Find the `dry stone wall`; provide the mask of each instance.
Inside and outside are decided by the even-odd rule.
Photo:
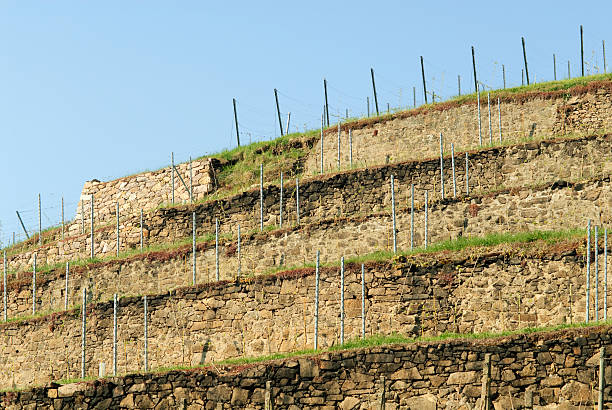
[[[585,304],[583,244],[567,246],[560,251],[549,247],[537,248],[521,244],[515,248],[471,252],[452,260],[436,255],[365,265],[366,293],[366,331],[367,335],[398,333],[411,336],[433,335],[451,331],[473,332],[511,330],[524,327],[583,321]],[[196,365],[226,359],[313,348],[314,320],[314,269],[303,269],[298,271],[231,282],[203,285],[149,297],[149,365],[153,368],[182,365]],[[0,351],[0,385],[21,387],[80,375],[81,357],[81,319],[78,310],[20,322],[2,324]],[[144,318],[142,297],[125,297],[120,299],[118,311],[118,368],[121,373],[143,369]],[[89,305],[87,325],[87,375],[96,375],[100,361],[110,370],[112,359],[112,302]],[[319,325],[319,346],[324,348],[339,344],[340,310],[340,280],[338,267],[325,267],[321,271]],[[347,264],[345,283],[345,339],[358,338],[361,332],[361,272],[358,264]]]
[[[344,409],[349,410],[381,408],[381,397],[385,402],[385,409],[403,409],[414,410],[482,408],[483,373],[486,363],[490,363],[490,385],[488,399],[495,409],[575,409],[591,407],[597,403],[599,349],[604,346],[609,352],[612,342],[610,326],[513,336],[481,341],[457,340],[376,347],[328,353],[236,367],[210,367],[188,371],[174,371],[158,374],[131,375],[90,382],[60,386],[55,384],[26,391],[0,393],[0,399],[4,407],[10,409],[49,408],[57,409],[76,408],[146,408],[265,409],[267,403],[278,409]],[[612,381],[612,367],[608,361],[605,367],[605,380],[608,387]],[[604,390],[605,403],[610,404],[610,388]]]
[[[118,201],[120,215],[133,215],[139,213],[141,208],[147,210],[156,208],[164,204],[172,204],[172,191],[171,187],[172,169],[171,166],[155,171],[141,173],[106,182],[96,180],[88,181],[84,184],[74,221],[68,227],[69,234],[74,235],[81,233],[82,219],[88,228],[91,221],[90,217],[91,195],[94,195],[95,221],[97,225],[114,221],[116,217],[116,205]],[[189,188],[191,179],[193,187],[193,196],[194,200],[200,199],[215,189],[215,179],[214,158],[204,158],[199,160],[192,161],[190,179],[190,163],[177,164],[174,176],[175,190],[175,203],[186,203],[190,202]]]
[[[612,136],[606,135],[564,140],[549,141],[497,148],[470,153],[469,178],[471,196],[504,187],[531,186],[560,180],[573,181],[600,176],[609,176],[612,172]],[[395,174],[397,204],[400,210],[410,205],[410,184],[414,183],[416,203],[423,202],[424,191],[428,190],[432,201],[440,197],[439,160],[430,160],[384,166],[335,174],[309,180],[300,184],[300,223],[314,223],[323,219],[367,215],[384,210],[390,210],[390,176]],[[237,225],[241,223],[242,233],[259,227],[259,190],[251,190],[229,198],[197,205],[160,209],[145,213],[145,244],[167,243],[191,236],[192,230],[192,212],[196,210],[199,235],[214,233],[215,218],[219,219],[222,233],[236,235]],[[46,245],[36,250],[9,257],[9,269],[17,270],[30,268],[34,252],[43,263],[55,263],[89,255],[90,243],[89,234]],[[269,185],[264,188],[265,223],[266,227],[279,225],[279,186]],[[99,257],[116,253],[116,237],[114,225],[95,231],[95,252]],[[120,225],[122,247],[139,247],[140,233],[139,215],[124,218]],[[295,184],[287,184],[284,188],[285,207],[283,211],[285,226],[296,224]],[[465,195],[465,161],[459,155],[455,162],[457,195]],[[451,158],[445,158],[445,193],[449,198],[453,192]]]
[[[443,103],[428,110],[415,110],[384,117],[365,126],[355,128],[352,132],[352,146],[353,164],[358,167],[435,157],[439,154],[439,133],[444,134],[445,152],[450,152],[450,144],[454,142],[455,150],[471,150],[479,147],[477,103],[475,99],[458,105]],[[585,135],[612,129],[612,88],[608,82],[596,86],[540,95],[536,93],[504,97],[501,101],[502,140],[511,143],[570,134]],[[484,145],[488,145],[491,139],[495,145],[499,144],[499,126],[497,101],[492,101],[492,135],[488,126],[489,121],[486,94],[481,94],[482,137]],[[338,135],[333,126],[325,135],[323,153],[325,173],[338,169]],[[315,144],[305,163],[305,175],[318,174],[320,170],[321,153],[320,144]],[[349,140],[348,129],[354,125],[341,126],[340,145],[341,169],[349,168]]]
[[[448,239],[506,232],[582,228],[587,219],[592,219],[596,224],[609,225],[612,205],[612,190],[608,179],[568,185],[555,184],[537,189],[527,188],[456,200],[434,201],[429,205],[428,217],[429,243]],[[321,261],[337,263],[342,256],[349,258],[381,250],[392,251],[392,217],[387,211],[363,217],[326,220],[302,227],[294,227],[263,234],[253,233],[242,236],[240,263],[243,275],[251,276],[282,268],[312,263],[317,250],[321,251]],[[78,267],[69,277],[69,306],[79,305],[82,286],[88,288],[92,301],[109,300],[115,292],[121,295],[148,293],[161,294],[171,289],[192,284],[192,262],[191,245],[176,250],[140,255],[127,259]],[[63,267],[47,275],[39,275],[37,282],[37,310],[42,311],[63,310],[65,297],[65,276]],[[8,282],[8,314],[10,318],[30,314],[32,303],[32,285],[31,272],[24,272],[16,279]],[[237,237],[222,237],[219,254],[220,279],[234,280],[238,271]],[[215,281],[215,246],[213,241],[200,243],[196,261],[198,283]],[[403,204],[397,211],[398,246],[401,251],[411,249],[411,210]],[[423,246],[425,218],[423,203],[417,201],[414,219],[414,246]]]

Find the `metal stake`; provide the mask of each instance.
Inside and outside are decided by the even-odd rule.
[[[584,26],[580,25],[580,36],[581,56],[581,76],[585,77],[584,76],[584,57],[583,38],[583,27]]]
[[[502,142],[502,132],[501,113],[501,108],[500,99],[498,96],[497,106],[498,104],[498,121],[499,135],[499,139],[500,145]]]
[[[279,228],[282,229],[283,219],[283,174],[284,173],[280,172],[280,199],[279,218]]]
[[[324,158],[323,160],[324,154],[324,115],[321,116],[321,120],[320,145],[321,149],[320,158],[320,174],[323,174],[323,170],[324,166],[323,164]]]
[[[189,162],[189,168],[190,176],[189,174],[190,190],[189,188],[190,203],[193,203],[193,176],[192,159],[190,155]]]
[[[604,73],[607,73],[606,59],[605,50],[605,40],[602,40],[602,44],[603,58],[603,63]]]
[[[32,305],[32,314],[35,315],[36,313],[36,274],[37,256],[36,252],[33,256],[33,265],[32,286],[32,292],[33,296]]]
[[[299,197],[299,180],[300,179],[296,178],[296,216],[297,224],[299,227],[300,223],[300,216]]]
[[[530,84],[529,79],[528,70],[526,53],[525,46],[525,40],[523,36],[522,38],[522,44],[524,60],[525,78],[526,76],[527,85],[529,85]]]
[[[318,350],[318,333],[319,311],[319,278],[320,272],[319,274],[320,260],[320,251],[317,250],[316,257],[315,283],[315,313],[314,336],[314,351]]]
[[[553,67],[554,81],[558,80],[557,79],[556,68],[556,56],[553,52]]]
[[[65,269],[65,298],[64,309],[66,310],[68,309],[69,289],[69,262],[66,262]]]
[[[441,198],[443,201],[445,197],[444,182],[444,172],[443,151],[443,136],[441,132],[440,134],[440,139],[439,137],[440,145],[440,168],[441,188]]]
[[[466,195],[469,196],[469,167],[468,154],[466,151],[465,156],[465,173]]]
[[[215,218],[215,265],[216,277],[216,281],[220,281],[219,257],[219,223],[218,218]]]
[[[90,236],[91,242],[90,251],[90,258],[93,259],[94,257],[94,196],[95,195],[91,194],[91,205],[90,203],[91,209],[91,214],[90,221],[91,229]]]
[[[367,116],[369,119],[370,115],[370,110],[369,97],[370,96],[366,97],[367,109]]]
[[[490,96],[490,92],[487,93],[488,112],[489,116],[488,115],[489,125],[489,142],[491,146],[492,144],[492,124],[491,113]]]
[[[324,108],[326,116],[327,123],[328,127],[330,123],[329,114],[328,96],[327,91],[327,83],[325,77],[323,80],[324,84],[324,88],[325,106]]]
[[[25,234],[27,239],[29,239],[29,235],[26,229],[19,212],[17,210],[16,213],[22,228]]]
[[[341,153],[340,149],[341,147],[341,124],[342,123],[338,122],[337,129],[338,129],[337,148],[337,166],[338,170],[340,170],[341,158],[340,159]]]
[[[39,230],[39,245],[42,245],[42,228],[41,209],[41,196],[39,192],[38,197],[38,210]]]
[[[366,330],[365,307],[365,278],[364,265],[362,262],[361,267],[361,311],[362,339],[365,339]]]
[[[142,252],[143,248],[143,210],[141,207],[140,212],[140,249]]]
[[[196,253],[197,255],[196,248],[196,233],[197,229],[196,222],[196,213],[195,210],[192,214],[192,259],[193,257],[192,264],[192,283],[195,287],[196,283]]]
[[[392,209],[393,231],[393,249],[394,253],[397,253],[397,237],[396,218],[395,205],[394,184],[394,175],[391,175],[391,195]]]
[[[144,371],[147,372],[148,370],[148,304],[147,297],[148,296],[144,295]]]
[[[598,308],[599,296],[598,292],[599,288],[599,282],[598,259],[598,227],[597,224],[594,228],[594,259],[595,281],[595,321],[597,322],[599,319],[599,313]]]
[[[85,378],[86,372],[86,310],[87,298],[86,289],[87,288],[83,287],[82,292],[82,307],[81,305],[82,311],[82,348],[81,357],[82,361],[81,366],[81,378]]]
[[[274,90],[276,105],[278,117],[280,131],[280,135],[283,136],[284,135],[283,130],[281,117],[278,99],[277,89],[275,88]]]
[[[503,82],[503,88],[506,89],[506,80],[505,69],[505,65],[502,64],[502,68]]]
[[[453,190],[453,197],[456,198],[457,191],[456,188],[456,181],[455,166],[454,149],[454,145],[455,144],[451,143],[451,164],[452,170]]]
[[[7,296],[7,264],[6,251],[3,251],[3,318],[6,323],[7,319],[7,301],[8,303]]]
[[[264,205],[263,190],[263,164],[260,164],[260,231],[263,231],[263,209]]]
[[[461,96],[461,84],[460,79],[461,81],[460,75],[456,76],[458,77],[458,95]]]
[[[238,147],[240,147],[240,139],[238,122],[237,117],[236,100],[237,99],[233,98],[233,103],[234,115],[236,132],[237,142]]]
[[[117,200],[116,205],[116,256],[119,257],[120,243],[120,239],[119,220],[119,204]]]
[[[377,98],[377,94],[375,85],[374,74],[373,68],[371,68],[371,74],[373,90],[375,102],[375,105],[377,116],[379,116],[379,108]]]
[[[568,70],[568,79],[571,79],[570,65],[570,61],[568,60],[567,66]]]
[[[589,321],[590,311],[590,265],[591,243],[591,221],[589,218],[587,226],[587,257],[586,280],[586,323],[590,322]]]
[[[117,376],[117,338],[118,334],[117,329],[118,331],[117,324],[117,294],[115,293],[113,297],[113,376]]]
[[[340,297],[340,322],[341,326],[340,331],[340,344],[343,345],[344,343],[344,320],[345,316],[344,307],[344,256],[341,259],[341,270]]]
[[[607,288],[608,282],[607,277],[608,263],[607,256],[608,250],[607,252],[608,247],[607,240],[607,228],[605,228],[604,231],[604,320],[607,321],[607,295],[608,293]]]
[[[285,132],[286,136],[287,135],[289,134],[289,130],[290,122],[291,112],[288,112],[287,121]]]
[[[64,219],[64,199],[62,195],[61,202],[61,224],[62,230],[61,232],[62,238],[63,241],[64,239],[65,224]]]
[[[599,380],[598,403],[598,410],[604,410],[604,401],[605,379],[605,346],[600,346],[599,370]]]
[[[413,86],[413,108],[416,108],[416,87]]]
[[[477,88],[477,103],[478,123],[479,141],[479,145],[482,146],[482,136],[481,117],[480,98],[479,86],[477,85],[476,90]]]
[[[175,202],[175,175],[174,158],[174,154],[175,153],[171,152],[171,182],[172,198],[172,202],[173,206]]]
[[[471,48],[473,64],[473,70],[474,78],[475,90],[479,89],[478,88],[477,74],[475,60],[475,53],[473,45]]]
[[[425,232],[424,245],[425,249],[427,249],[428,243],[428,192],[426,189],[425,194]]]
[[[427,98],[426,83],[424,71],[424,65],[423,58],[424,57],[420,56],[421,65],[422,73],[422,77],[424,94],[425,104],[427,104]]]
[[[410,242],[410,246],[411,252],[414,248],[414,184],[411,184],[411,223]]]
[[[237,245],[238,261],[238,265],[237,278],[240,279],[241,273],[241,239],[240,224],[238,224],[238,238]]]
[[[349,129],[349,158],[350,166],[351,170],[353,168],[353,164],[352,139],[352,129]]]

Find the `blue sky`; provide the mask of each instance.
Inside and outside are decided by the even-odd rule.
[[[428,88],[445,97],[457,94],[457,74],[462,76],[462,90],[473,90],[470,46],[475,45],[479,80],[493,87],[501,87],[501,64],[505,64],[508,84],[519,85],[522,65],[521,36],[526,38],[530,77],[539,81],[552,79],[552,52],[557,55],[559,77],[566,76],[568,59],[572,65],[572,76],[579,72],[579,24],[585,25],[585,59],[592,65],[602,65],[601,40],[612,43],[609,28],[612,3],[599,1],[580,4],[559,1],[469,2],[444,1],[424,2],[392,1],[388,2],[326,1],[291,2],[119,1],[0,1],[0,166],[3,172],[0,207],[1,240],[5,244],[13,232],[22,233],[14,212],[20,210],[30,231],[37,228],[37,194],[42,194],[43,226],[59,222],[61,196],[65,196],[67,219],[72,219],[83,183],[91,179],[107,180],[168,165],[171,150],[179,161],[235,146],[232,99],[237,97],[242,143],[278,136],[273,89],[278,88],[282,113],[291,112],[292,130],[317,127],[323,101],[322,78],[328,78],[331,115],[349,109],[351,116],[366,112],[366,96],[371,95],[370,66],[375,69],[380,108],[412,105],[412,87],[417,86],[417,105],[422,102],[419,55],[424,55]]]

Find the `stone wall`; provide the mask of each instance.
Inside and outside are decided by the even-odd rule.
[[[524,327],[583,321],[585,298],[583,264],[584,243],[553,246],[537,243],[490,249],[469,249],[452,257],[445,254],[434,254],[365,265],[367,335],[398,333],[411,336],[432,335],[450,331],[472,332],[512,330]],[[239,282],[223,282],[182,289],[149,297],[149,363],[152,368],[182,365],[196,365],[225,359],[307,349],[313,347],[314,281],[313,268],[269,276],[255,277]],[[79,310],[0,325],[0,386],[25,386],[79,375],[81,363],[81,321]],[[120,372],[139,371],[143,365],[143,300],[137,296],[120,298],[118,313],[118,368]],[[103,361],[110,370],[112,359],[112,302],[89,305],[87,325],[87,375],[97,375],[98,363]],[[339,343],[339,267],[326,267],[321,270],[319,324],[319,347],[330,347]],[[345,339],[358,338],[361,331],[361,274],[359,264],[347,264],[345,279]]]
[[[588,218],[601,225],[609,224],[612,205],[612,193],[608,179],[564,186],[560,183],[538,188],[524,188],[456,200],[430,201],[428,212],[429,244],[451,238],[481,236],[491,233],[582,228]],[[379,212],[367,216],[324,220],[308,225],[263,233],[242,233],[240,265],[244,276],[263,274],[272,270],[312,263],[317,250],[321,251],[321,261],[337,263],[342,256],[349,258],[382,250],[392,251],[392,219],[389,212]],[[95,301],[111,299],[113,293],[124,295],[147,293],[161,294],[171,289],[192,284],[192,263],[191,244],[176,249],[135,255],[126,259],[73,267],[69,282],[69,307],[80,303],[80,289],[85,286],[90,292],[90,299]],[[50,273],[37,275],[37,310],[42,311],[64,310],[65,290],[65,271],[62,267]],[[31,271],[25,271],[8,281],[8,314],[10,318],[31,313],[32,299],[32,287]],[[219,262],[220,279],[233,280],[238,273],[237,235],[226,236],[220,240]],[[199,283],[215,281],[215,239],[200,242],[197,257],[197,279]],[[410,208],[403,204],[397,208],[398,249],[409,250],[411,242],[411,219]],[[424,203],[417,201],[414,218],[414,243],[416,247],[424,245]]]
[[[479,148],[477,104],[475,98],[460,104],[443,103],[428,109],[418,109],[370,120],[364,124],[349,124],[341,127],[340,145],[341,169],[350,167],[348,129],[353,127],[352,138],[353,165],[358,167],[435,157],[439,156],[439,134],[444,133],[444,152],[449,153],[453,142],[456,152]],[[573,89],[545,94],[529,93],[503,97],[501,103],[502,138],[505,143],[514,143],[570,134],[583,135],[612,130],[612,83],[605,82],[591,87],[577,87]],[[490,137],[494,145],[499,145],[499,128],[497,100],[492,101],[492,136],[489,132],[489,119],[486,94],[481,94],[481,118],[483,145],[489,145]],[[325,173],[338,169],[338,135],[334,126],[325,134],[323,156]],[[305,164],[305,175],[319,174],[320,170],[321,150],[318,142],[311,151]]]
[[[612,136],[606,135],[576,139],[549,141],[496,148],[470,153],[470,192],[472,196],[506,187],[527,187],[560,180],[573,181],[600,176],[609,176],[612,172]],[[431,200],[440,199],[439,159],[405,163],[344,172],[311,179],[300,184],[300,223],[315,223],[323,219],[368,215],[372,213],[390,209],[390,175],[395,174],[397,204],[400,211],[410,205],[410,184],[415,183],[415,201],[423,203],[424,190],[429,190]],[[145,244],[166,243],[189,237],[192,232],[192,212],[197,211],[199,234],[213,233],[215,217],[220,220],[222,233],[235,233],[239,223],[244,233],[259,227],[259,190],[250,190],[232,197],[196,205],[167,208],[145,212]],[[89,235],[82,235],[45,245],[38,249],[10,256],[9,265],[12,270],[30,269],[34,252],[38,252],[38,260],[44,263],[54,263],[89,256],[90,242]],[[139,215],[128,215],[120,223],[122,249],[139,247],[140,227]],[[116,252],[115,226],[108,226],[95,230],[95,252],[97,256],[111,255]],[[264,188],[266,227],[279,225],[279,186],[269,185]],[[285,199],[284,226],[296,224],[295,199],[295,184],[286,184],[284,192]],[[465,162],[463,153],[455,160],[457,194],[465,195]],[[445,158],[445,191],[448,198],[453,192],[451,158]]]
[[[172,190],[171,186],[172,170],[170,166],[156,171],[141,173],[106,182],[102,182],[97,180],[87,181],[84,185],[77,208],[75,219],[68,227],[69,235],[77,235],[81,233],[82,218],[88,229],[91,221],[90,217],[91,195],[94,195],[95,224],[99,225],[115,221],[116,217],[116,205],[119,201],[119,215],[138,214],[141,209],[149,210],[172,203]],[[200,199],[215,190],[215,176],[214,161],[211,157],[198,160],[192,161],[192,173],[193,195],[194,200]],[[182,163],[175,165],[177,171],[174,175],[175,193],[175,203],[180,204],[189,203],[190,199],[189,191],[183,184],[180,178],[190,187],[190,163]]]
[[[481,396],[485,363],[490,363],[490,378],[489,399],[496,409],[575,409],[591,407],[597,402],[599,351],[604,345],[609,353],[611,342],[611,326],[596,327],[512,336],[479,341],[455,340],[364,348],[234,367],[214,366],[187,371],[174,371],[156,374],[130,375],[91,382],[59,386],[55,384],[27,391],[1,393],[0,399],[7,409],[42,408],[100,408],[265,409],[266,400],[276,408],[293,410],[318,408],[350,410],[380,408],[381,398],[385,400],[385,409],[420,410],[482,408]],[[612,366],[607,362],[605,370],[604,400],[609,406],[611,399]]]

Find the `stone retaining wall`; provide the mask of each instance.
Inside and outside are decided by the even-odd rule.
[[[483,236],[491,233],[582,228],[589,217],[596,224],[605,225],[611,223],[612,191],[608,179],[564,186],[558,183],[537,189],[518,189],[490,195],[430,202],[428,212],[429,243],[469,236]],[[312,263],[317,250],[321,251],[321,261],[337,263],[342,256],[349,258],[382,250],[392,251],[392,217],[387,211],[360,217],[326,220],[301,227],[295,227],[264,233],[241,234],[241,263],[242,275],[258,275],[272,270]],[[192,261],[191,244],[177,249],[134,256],[126,259],[74,268],[69,278],[69,306],[80,304],[80,288],[86,287],[94,301],[111,299],[113,293],[123,294],[160,293],[192,283]],[[37,277],[37,310],[42,311],[63,310],[65,297],[65,271],[62,267],[53,272]],[[32,299],[32,286],[31,271],[26,271],[8,282],[8,314],[10,318],[31,313]],[[238,271],[237,239],[235,234],[221,238],[219,257],[220,279],[233,281]],[[215,247],[214,240],[199,243],[197,258],[197,281],[201,283],[215,281]],[[402,204],[397,211],[398,246],[399,250],[409,250],[411,242],[411,210]],[[424,203],[417,201],[414,219],[414,244],[418,247],[424,244]]]
[[[562,180],[570,181],[612,174],[612,136],[606,135],[572,140],[559,140],[497,148],[470,153],[470,194],[474,195],[505,187],[521,187]],[[417,203],[423,201],[424,191],[429,189],[430,199],[440,198],[439,159],[405,163],[352,171],[311,179],[300,184],[300,223],[314,223],[323,219],[366,215],[390,208],[390,175],[395,174],[397,206],[401,210],[409,206],[410,184],[414,183]],[[220,219],[222,233],[235,233],[240,223],[243,232],[259,228],[259,190],[250,190],[229,198],[196,205],[161,209],[145,213],[145,244],[166,243],[192,236],[192,212],[197,211],[199,235],[214,233],[215,217]],[[90,235],[82,235],[46,245],[38,249],[11,256],[9,260],[10,269],[18,270],[31,267],[33,253],[37,251],[39,263],[53,263],[90,256]],[[139,247],[140,235],[139,215],[130,215],[120,221],[122,249]],[[265,227],[279,225],[279,186],[268,185],[264,189]],[[116,254],[116,237],[114,225],[95,230],[95,255],[102,256]],[[295,199],[295,183],[285,185],[284,226],[296,224]],[[457,195],[465,194],[465,162],[459,154],[455,163]],[[451,159],[447,157],[445,161],[445,191],[448,198],[453,192]]]
[[[339,409],[350,410],[380,408],[384,398],[386,410],[404,409],[413,410],[482,408],[483,370],[490,362],[490,385],[487,398],[496,409],[575,409],[591,407],[597,403],[599,349],[604,346],[609,353],[612,339],[610,326],[521,335],[479,341],[459,340],[386,346],[328,353],[236,367],[210,367],[188,371],[174,371],[158,374],[133,375],[64,386],[53,385],[26,391],[1,393],[0,400],[7,409],[44,408],[149,408],[264,409],[267,401],[277,409]],[[604,400],[609,406],[612,369],[608,361],[605,368]]]
[[[491,250],[468,250],[450,261],[443,253],[384,263],[365,264],[367,334],[433,335],[450,331],[473,332],[511,330],[524,327],[564,323],[584,320],[585,297],[583,260],[584,244],[560,247],[520,244],[514,247]],[[313,347],[314,276],[312,268],[271,276],[258,277],[239,282],[225,282],[184,289],[149,297],[149,364],[152,368],[182,365],[196,365],[225,359],[307,349]],[[70,312],[0,325],[0,386],[25,386],[79,375],[81,363],[81,321],[79,309]],[[143,365],[143,297],[125,297],[120,299],[118,311],[118,367],[120,372],[139,371]],[[110,370],[112,359],[112,303],[105,302],[89,306],[87,326],[87,375],[97,375],[99,361]],[[319,346],[327,347],[339,344],[339,267],[322,268],[320,290]],[[361,330],[361,274],[359,265],[347,263],[345,282],[346,340],[359,337]]]

